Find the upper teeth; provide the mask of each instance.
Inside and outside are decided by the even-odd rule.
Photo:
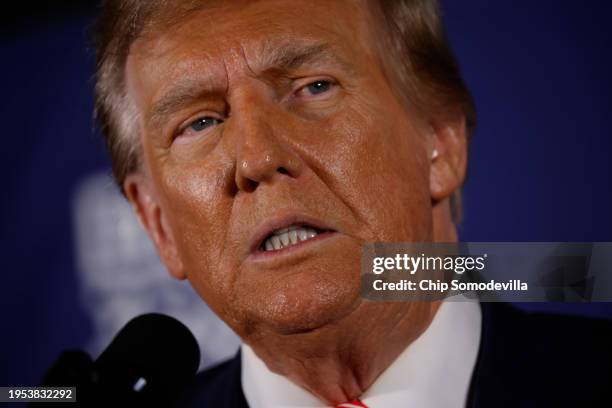
[[[297,242],[305,241],[314,237],[319,234],[314,229],[304,226],[290,226],[292,227],[275,230],[264,242],[263,248],[267,251],[277,250],[299,243]]]

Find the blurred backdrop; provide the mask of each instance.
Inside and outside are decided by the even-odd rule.
[[[202,367],[233,355],[239,342],[184,282],[170,280],[129,209],[111,181],[108,160],[92,121],[93,57],[87,31],[97,10],[96,1],[55,1],[34,6],[24,1],[4,17],[0,39],[2,53],[0,115],[3,136],[0,175],[4,178],[1,203],[0,252],[4,263],[0,281],[0,385],[36,385],[61,350],[81,347],[96,355],[129,318],[148,311],[162,311],[182,319],[199,338],[203,352]],[[479,110],[479,125],[471,147],[470,169],[465,191],[465,219],[461,227],[462,241],[612,241],[612,164],[610,160],[612,145],[612,56],[612,2],[605,0],[572,1],[532,0],[442,0],[448,32]],[[612,304],[521,304],[525,308],[612,318]]]

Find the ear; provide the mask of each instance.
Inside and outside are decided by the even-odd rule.
[[[160,257],[172,276],[177,279],[182,280],[186,278],[182,262],[178,254],[177,246],[170,227],[150,178],[139,172],[128,175],[125,180],[123,185],[125,193],[134,210],[138,217],[140,222],[155,245],[158,253]]]
[[[432,202],[436,203],[449,198],[457,190],[461,187],[465,179],[467,165],[468,147],[468,139],[465,118],[462,116],[455,120],[442,123],[431,123],[432,138],[430,184],[430,189]]]

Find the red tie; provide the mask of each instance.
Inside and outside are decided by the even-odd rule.
[[[336,408],[368,408],[366,405],[359,400],[356,399],[349,402],[344,403],[337,405],[336,404]]]

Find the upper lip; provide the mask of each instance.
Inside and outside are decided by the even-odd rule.
[[[293,225],[307,225],[315,228],[319,230],[325,230],[329,231],[333,229],[322,221],[310,216],[302,214],[290,214],[286,215],[273,217],[260,224],[255,233],[251,242],[250,251],[252,253],[257,251],[262,245],[265,239],[276,230],[286,228]]]

